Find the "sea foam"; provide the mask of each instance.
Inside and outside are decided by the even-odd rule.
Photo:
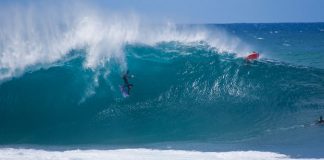
[[[48,4],[51,2],[46,2],[39,4],[30,4],[25,6],[13,5],[9,4],[1,7],[0,14],[0,80],[8,79],[15,76],[23,74],[26,70],[30,70],[48,65],[62,59],[74,49],[86,49],[86,59],[84,63],[84,68],[95,69],[103,65],[113,59],[117,60],[122,68],[128,68],[123,50],[125,44],[134,43],[140,43],[148,45],[154,45],[160,42],[178,41],[184,43],[206,42],[212,48],[219,52],[242,53],[248,50],[246,46],[237,38],[229,36],[226,32],[213,29],[212,31],[204,27],[179,27],[173,23],[169,22],[158,24],[152,24],[147,20],[143,21],[140,16],[133,12],[125,13],[116,13],[91,5],[74,5],[72,4],[67,7],[61,7],[64,5]]]
[[[22,149],[4,148],[0,150],[0,160],[22,160],[20,159],[29,160],[91,160],[95,159],[106,160],[145,160],[187,160],[197,160],[201,159],[206,160],[267,160],[292,160],[295,158],[290,158],[289,156],[272,152],[248,151],[242,151],[220,152],[203,152],[195,151],[173,150],[166,150],[138,149],[127,149],[105,150],[78,150],[56,151],[52,151],[29,149]]]

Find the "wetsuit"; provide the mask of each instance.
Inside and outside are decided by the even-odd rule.
[[[127,86],[127,91],[129,95],[130,93],[131,87],[133,87],[133,84],[130,84],[128,80],[128,72],[125,74],[124,74],[122,78],[123,78],[124,82],[123,88],[125,89]]]

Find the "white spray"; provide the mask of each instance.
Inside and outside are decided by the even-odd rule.
[[[238,53],[243,52],[241,43],[238,39],[229,37],[226,33],[222,32],[210,31],[204,28],[177,29],[176,25],[169,23],[158,25],[150,25],[141,23],[139,16],[133,13],[120,14],[107,11],[96,7],[84,5],[69,5],[69,7],[62,7],[62,5],[52,5],[44,3],[42,4],[32,4],[24,6],[10,5],[0,7],[0,81],[21,75],[27,70],[33,68],[37,68],[51,64],[63,58],[73,49],[87,49],[85,62],[83,67],[95,70],[98,67],[102,66],[113,58],[118,60],[122,68],[127,67],[123,50],[124,45],[130,43],[141,43],[151,45],[165,41],[178,41],[184,43],[188,43],[204,41],[219,52],[225,52]]]

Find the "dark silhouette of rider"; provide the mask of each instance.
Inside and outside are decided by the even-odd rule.
[[[324,124],[324,121],[322,116],[320,116],[319,120],[316,122],[319,124]]]
[[[126,72],[122,77],[124,81],[123,89],[127,88],[127,93],[130,94],[130,91],[133,86],[133,84],[130,84],[128,80],[129,78],[129,70],[126,71]]]

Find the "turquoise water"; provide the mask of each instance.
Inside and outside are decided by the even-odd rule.
[[[66,54],[52,61],[48,60],[33,62],[23,67],[11,69],[7,62],[11,62],[4,55],[10,52],[3,52],[0,71],[3,77],[0,86],[0,144],[4,146],[22,146],[26,145],[47,146],[93,146],[89,148],[101,148],[95,146],[120,146],[124,147],[139,146],[153,148],[161,148],[168,147],[180,149],[193,149],[213,151],[252,150],[273,151],[287,153],[296,156],[324,157],[320,150],[324,145],[320,140],[324,135],[324,128],[315,124],[320,115],[324,115],[324,23],[302,24],[295,24],[238,24],[178,26],[175,31],[191,34],[191,28],[202,27],[211,32],[222,30],[229,37],[234,37],[253,50],[261,51],[261,59],[246,64],[243,57],[248,53],[238,49],[224,51],[206,39],[193,40],[170,38],[152,43],[133,41],[124,43],[121,47],[122,56],[103,58],[104,61],[98,61],[99,67],[86,67],[91,61],[91,50],[87,46],[83,47],[70,48]],[[119,87],[123,82],[121,77],[127,68],[134,77],[129,80],[135,85],[129,98],[122,98]],[[35,54],[36,60],[39,55]]]

